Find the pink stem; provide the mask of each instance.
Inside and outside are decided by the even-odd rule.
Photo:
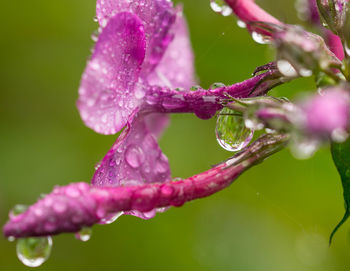
[[[258,22],[262,22],[274,24],[278,25],[282,25],[284,24],[268,13],[260,7],[253,1],[255,0],[225,0],[227,4],[231,7],[233,11],[240,20],[246,23]],[[256,31],[262,34],[267,34],[266,31],[258,28],[253,30]],[[251,30],[248,24],[248,30],[252,32],[252,28]]]
[[[76,183],[63,187],[58,187],[50,194],[33,205],[25,212],[16,216],[10,216],[10,220],[3,228],[4,235],[18,238],[32,236],[44,236],[58,234],[64,232],[78,232],[82,227],[91,226],[112,215],[117,212],[134,210],[146,212],[156,208],[171,206],[181,206],[188,201],[209,196],[227,187],[241,174],[246,170],[284,147],[288,140],[288,135],[265,135],[253,143],[244,150],[228,160],[207,171],[186,179],[177,182],[159,183],[125,187],[97,187],[91,186],[86,183]]]

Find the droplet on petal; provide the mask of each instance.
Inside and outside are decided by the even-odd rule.
[[[28,208],[28,206],[26,205],[20,204],[18,204],[14,206],[9,213],[9,218],[12,218],[21,214],[25,212]]]
[[[220,88],[225,87],[225,84],[224,84],[220,82],[215,82],[217,83],[213,83],[210,87],[210,89],[216,89]]]
[[[217,140],[221,147],[228,151],[232,151],[235,152],[240,150],[247,146],[253,137],[254,131],[250,129],[246,128],[243,117],[241,116],[233,115],[237,112],[227,108],[223,108],[218,117],[216,127],[216,136]]]
[[[50,255],[52,246],[52,239],[49,235],[48,237],[40,237],[34,238],[32,237],[28,238],[24,238],[18,239],[16,249],[19,260],[25,265],[31,267],[37,267],[43,264],[47,260]]]
[[[75,234],[76,239],[80,240],[81,241],[86,242],[90,240],[92,233],[92,228],[88,227],[85,227],[80,230],[80,231]]]

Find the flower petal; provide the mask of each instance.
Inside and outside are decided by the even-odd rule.
[[[119,13],[112,17],[100,35],[95,47],[94,52],[89,62],[83,75],[79,91],[79,99],[77,104],[82,118],[87,126],[100,133],[107,134],[113,134],[119,131],[126,123],[131,112],[137,107],[139,100],[133,91],[136,82],[137,82],[145,54],[145,37],[142,24],[138,17],[130,13]]]
[[[125,186],[157,182],[161,183],[170,180],[170,170],[167,157],[162,152],[157,143],[155,135],[148,126],[148,120],[154,116],[150,115],[136,115],[130,116],[130,121],[125,129],[102,161],[92,180],[92,184],[96,186]]]
[[[147,77],[149,84],[162,86],[173,87],[189,88],[195,84],[194,58],[189,36],[187,24],[181,10],[179,10],[176,21],[172,29],[174,37],[162,59],[153,72]]]
[[[171,1],[165,0],[141,0],[137,1],[121,0],[98,0],[96,6],[96,12],[99,23],[103,26],[114,14],[124,11],[129,11],[138,16],[142,20],[145,27],[145,31],[147,42],[147,47],[146,58],[143,69],[143,73],[146,77],[160,61],[168,45],[172,39],[172,35],[168,32],[175,20],[176,16],[176,12]]]

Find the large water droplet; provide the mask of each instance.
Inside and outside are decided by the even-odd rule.
[[[90,240],[92,233],[92,228],[88,227],[85,227],[80,230],[80,231],[75,234],[76,239],[80,240],[81,241],[86,242]]]
[[[245,125],[243,117],[235,115],[235,111],[224,107],[221,111],[218,117],[216,127],[216,136],[217,140],[221,147],[228,151],[238,151],[242,149],[249,144],[254,134],[253,130],[247,129]]]
[[[25,238],[18,239],[16,249],[19,260],[25,265],[31,267],[38,267],[46,261],[50,255],[52,246],[52,239],[49,235],[49,237]]]
[[[296,77],[298,74],[294,67],[287,61],[285,60],[278,60],[277,63],[277,67],[278,69],[284,76],[289,77]]]

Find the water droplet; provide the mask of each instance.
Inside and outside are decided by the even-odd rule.
[[[252,32],[251,35],[254,41],[260,44],[269,44],[270,42],[270,38],[268,38],[268,37],[256,32]]]
[[[40,237],[32,238],[34,237],[26,238],[22,238],[17,240],[16,252],[19,259],[24,265],[31,267],[38,267],[46,261],[50,255],[52,246],[52,239],[49,235],[48,237]]]
[[[284,76],[289,77],[296,77],[298,74],[294,67],[286,60],[278,60],[277,63],[277,67],[278,69]]]
[[[9,213],[9,218],[13,218],[25,212],[28,208],[28,206],[26,205],[20,204],[18,204],[14,206]]]
[[[245,125],[243,117],[241,116],[231,115],[236,112],[227,108],[223,108],[218,117],[216,127],[216,136],[217,140],[221,147],[228,151],[238,151],[248,145],[252,138],[254,133],[253,130],[247,129]]]
[[[144,161],[145,157],[143,152],[141,148],[136,146],[129,146],[126,151],[125,158],[127,163],[133,168],[138,168]]]
[[[16,240],[17,239],[13,236],[10,236],[6,239],[10,242],[12,242]]]
[[[94,31],[91,35],[91,39],[95,42],[99,41],[98,40],[99,35],[99,31],[98,30]]]
[[[221,14],[226,17],[227,16],[231,15],[232,13],[232,9],[227,5],[226,5],[222,7],[222,11]]]
[[[80,231],[75,234],[76,239],[80,240],[81,241],[86,242],[90,240],[92,233],[92,228],[88,227],[85,227],[80,230]]]
[[[192,91],[196,91],[202,88],[200,87],[202,86],[196,85],[193,86],[189,89]]]
[[[308,159],[313,156],[316,151],[319,144],[318,141],[312,139],[304,138],[296,138],[292,143],[291,147],[291,151],[294,157],[298,159],[303,160]]]
[[[303,77],[309,77],[313,74],[312,70],[307,69],[303,68],[302,68],[300,69],[299,70],[299,74]]]
[[[332,140],[338,143],[342,143],[343,142],[347,139],[349,135],[345,130],[341,129],[338,128],[338,129],[333,130],[331,134],[331,136]]]
[[[176,91],[181,91],[179,92],[186,90],[183,88],[177,87],[179,88],[175,88]]]
[[[225,84],[224,84],[220,82],[215,82],[217,83],[213,83],[210,87],[210,89],[215,89],[223,87],[225,87]]]
[[[226,4],[224,0],[210,0],[210,6],[214,12],[215,12],[219,13],[224,16],[228,16],[232,14],[232,9]]]
[[[346,42],[344,48],[347,55],[350,56],[350,49],[347,43]]]
[[[242,28],[246,28],[246,23],[240,20],[237,20],[237,23],[238,27]]]
[[[122,215],[123,215],[123,212],[118,212],[112,215],[102,219],[100,223],[101,224],[110,224],[114,222]]]

